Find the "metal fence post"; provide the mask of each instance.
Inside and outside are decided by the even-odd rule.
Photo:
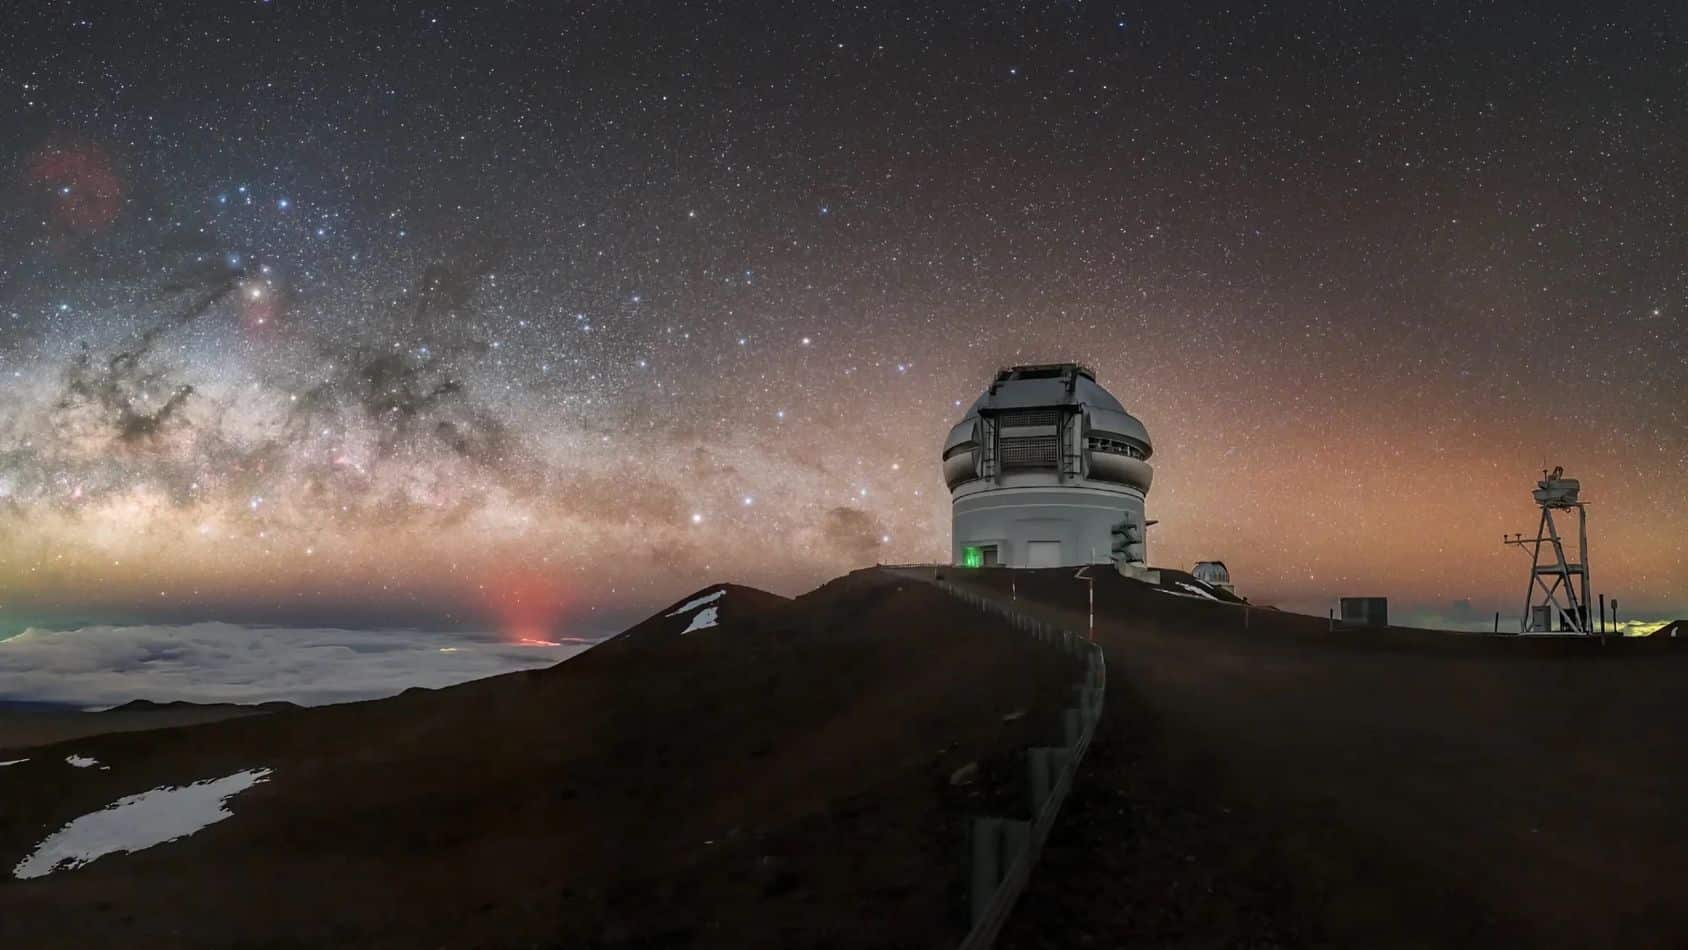
[[[1002,856],[1001,851],[1003,819],[989,818],[976,818],[972,824],[971,847],[970,924],[975,925],[981,920],[989,907],[1001,877]]]
[[[1034,819],[1040,815],[1053,787],[1050,754],[1047,748],[1034,747],[1028,750],[1027,758],[1031,813]]]

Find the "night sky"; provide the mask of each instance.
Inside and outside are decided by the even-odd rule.
[[[1546,463],[1584,480],[1595,590],[1622,599],[1627,617],[1688,615],[1688,19],[1620,5],[969,3],[45,3],[0,6],[0,628],[104,618],[486,627],[526,636],[600,632],[708,582],[728,579],[794,594],[855,566],[946,557],[949,501],[937,465],[942,436],[1001,364],[1081,360],[1147,426],[1155,442],[1150,561],[1174,567],[1222,557],[1245,595],[1322,614],[1337,594],[1382,594],[1426,622],[1512,622],[1522,605],[1527,562],[1500,537],[1536,524],[1528,492]]]

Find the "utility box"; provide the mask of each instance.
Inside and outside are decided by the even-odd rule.
[[[1387,597],[1341,597],[1339,601],[1339,617],[1341,622],[1348,625],[1381,626],[1388,626]]]

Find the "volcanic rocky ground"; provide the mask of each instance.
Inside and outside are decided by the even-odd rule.
[[[1069,571],[860,571],[791,602],[743,587],[713,587],[558,667],[368,703],[298,710],[176,729],[94,737],[7,754],[30,761],[0,769],[0,871],[71,819],[138,791],[267,767],[270,778],[227,802],[234,815],[187,838],[28,880],[0,879],[0,945],[160,945],[953,946],[965,932],[962,852],[969,815],[1025,815],[1021,748],[1051,742],[1073,673],[1070,661],[922,582],[937,573],[1068,628],[1083,629],[1086,586]],[[1242,605],[1173,571],[1156,588],[1092,569],[1109,679],[1104,718],[1027,891],[999,946],[1680,946],[1688,936],[1687,637],[1616,641],[1491,637],[1396,629],[1330,629],[1326,620]],[[97,759],[106,769],[68,767],[69,754]],[[978,776],[959,786],[950,777],[973,762]]]
[[[182,839],[28,879],[0,876],[0,946],[282,945],[495,946],[948,946],[965,935],[963,832],[970,814],[1025,814],[1020,749],[1056,739],[1076,664],[927,585],[875,571],[855,573],[794,601],[732,585],[712,587],[560,666],[373,702],[299,709],[175,729],[98,736],[12,751],[0,748],[0,760],[29,759],[0,769],[0,869],[10,872],[54,829],[135,793],[268,768],[266,780],[228,800],[232,816]],[[72,767],[71,755],[102,767]]]
[[[1105,716],[1037,870],[999,946],[1683,946],[1688,929],[1688,639],[1517,638],[1399,629],[1330,629],[1327,620],[1170,594],[1096,570],[1097,634],[1109,663]],[[948,572],[949,577],[1006,598],[1011,584],[1021,609],[1082,630],[1087,589],[1068,572]]]

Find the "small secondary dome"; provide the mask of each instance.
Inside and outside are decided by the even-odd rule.
[[[1144,526],[1144,499],[1152,481],[1152,442],[1144,425],[1097,383],[1094,371],[1077,363],[1017,365],[1003,369],[950,432],[943,446],[942,465],[954,512],[952,543],[955,564],[1049,567],[1109,562],[1112,545],[1111,529],[1127,519]]]
[[[1233,590],[1230,576],[1226,565],[1220,560],[1197,562],[1191,572],[1192,576],[1211,587],[1226,590]]]

